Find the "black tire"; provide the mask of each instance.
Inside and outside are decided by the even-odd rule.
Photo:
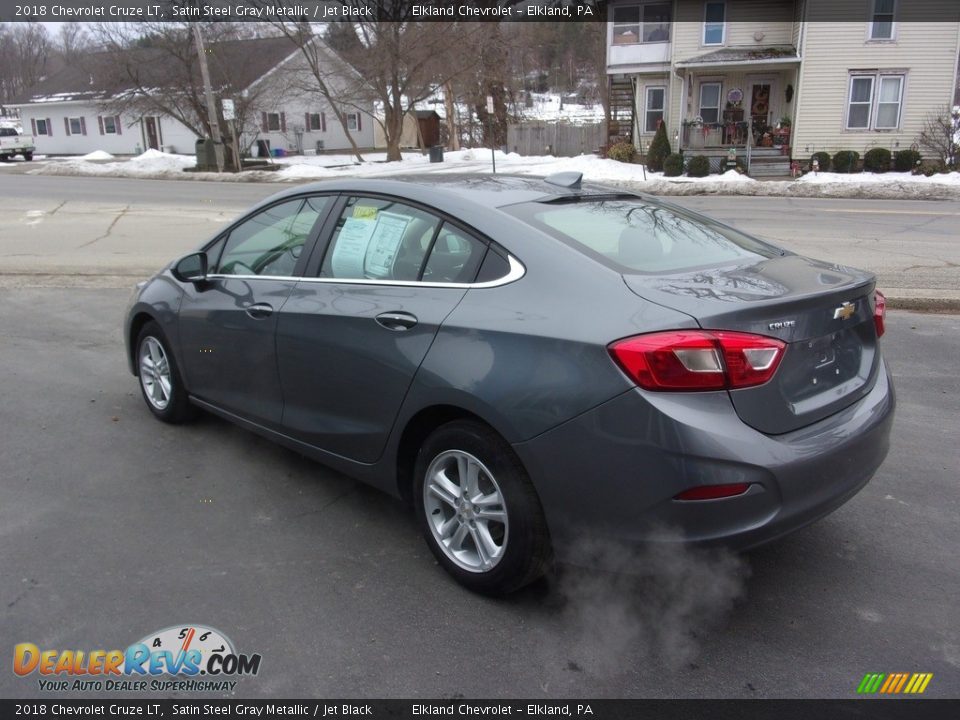
[[[0,162],[7,162],[10,160],[10,156],[3,154],[5,155],[0,155]]]
[[[32,161],[33,157],[33,153],[31,152],[27,152],[23,154],[23,156],[25,161]]]
[[[190,419],[196,414],[196,408],[191,404],[174,356],[168,342],[158,324],[151,320],[140,330],[135,345],[135,359],[139,384],[145,403],[154,416],[167,423],[178,424]],[[159,397],[148,391],[148,384],[152,387],[158,382],[156,373],[145,380],[144,353],[146,344],[155,342],[159,346],[166,361],[168,372],[169,389],[165,392],[162,386],[156,390],[164,397]]]
[[[543,575],[549,567],[552,556],[549,534],[539,499],[521,462],[507,443],[489,427],[476,421],[458,420],[441,426],[430,435],[419,451],[415,467],[414,503],[418,520],[427,543],[440,565],[461,584],[471,590],[488,595],[503,595],[519,589]],[[458,511],[452,503],[424,493],[429,471],[443,468],[446,461],[451,474],[457,466],[457,457],[472,456],[482,467],[479,476],[479,493],[489,498],[498,490],[503,503],[494,507],[506,510],[506,523],[482,519],[481,503],[461,505]],[[460,541],[467,553],[473,548],[479,561],[483,563],[476,541],[476,523],[483,524],[487,536],[496,534],[501,546],[494,564],[490,568],[474,567],[469,569],[450,557],[438,538],[440,531],[435,524],[463,527],[470,533]],[[464,497],[458,494],[455,502],[463,502]]]

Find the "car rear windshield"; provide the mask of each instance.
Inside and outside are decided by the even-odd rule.
[[[667,273],[744,260],[756,260],[780,255],[777,249],[709,219],[634,198],[588,199],[571,202],[541,202],[523,203],[502,208],[519,219],[621,272],[628,273]]]

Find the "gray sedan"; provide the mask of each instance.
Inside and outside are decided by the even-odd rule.
[[[878,342],[884,328],[884,301],[870,273],[801,257],[658,199],[582,184],[579,175],[563,174],[542,180],[505,177],[444,178],[441,183],[349,180],[296,187],[267,199],[201,247],[137,286],[125,320],[128,359],[150,411],[163,422],[183,422],[200,407],[412,503],[427,543],[442,566],[463,585],[480,592],[509,593],[543,574],[553,558],[570,559],[578,549],[679,541],[752,547],[806,525],[837,508],[865,485],[887,455],[895,398]]]

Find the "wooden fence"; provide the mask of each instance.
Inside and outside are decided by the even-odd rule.
[[[507,150],[525,156],[550,155],[566,157],[595,153],[607,142],[603,123],[581,124],[534,122],[527,122],[520,124],[508,124],[507,141]]]

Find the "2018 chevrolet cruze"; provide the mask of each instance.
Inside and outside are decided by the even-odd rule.
[[[128,309],[125,330],[129,361],[150,411],[164,422],[183,422],[197,405],[413,503],[427,543],[443,567],[465,586],[497,594],[521,587],[583,543],[635,544],[673,538],[748,547],[776,538],[832,512],[867,483],[887,454],[895,397],[878,343],[884,329],[884,301],[870,273],[801,257],[658,199],[582,184],[578,176],[565,174],[541,180],[494,176],[411,182],[348,180],[295,187],[265,200],[202,247],[139,285]]]

